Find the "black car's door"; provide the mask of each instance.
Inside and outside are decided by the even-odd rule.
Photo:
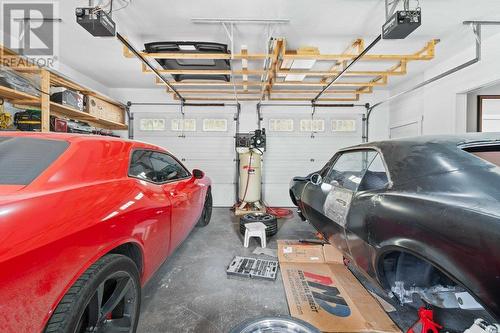
[[[377,213],[380,208],[380,198],[390,189],[390,178],[381,155],[377,153],[366,170],[351,203],[346,225],[346,236],[351,260],[364,271],[373,276],[373,269],[371,261],[375,254],[375,250],[370,244],[370,224],[377,222]]]
[[[345,227],[353,196],[362,180],[364,173],[376,154],[376,151],[370,150],[353,150],[339,153],[334,157],[334,161],[328,170],[323,170],[323,181],[318,186],[310,182],[306,185],[302,194],[302,200],[305,214],[311,223],[317,230],[321,232],[328,241],[345,253],[349,253],[346,237]]]

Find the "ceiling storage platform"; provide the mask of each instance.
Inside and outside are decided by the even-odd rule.
[[[173,95],[174,99],[180,99],[172,87],[186,100],[211,101],[215,100],[262,101],[310,101],[336,78],[353,60],[365,50],[365,40],[356,38],[341,54],[322,54],[317,47],[305,47],[294,50],[286,49],[286,40],[282,38],[271,38],[268,53],[252,53],[246,48],[241,49],[239,53],[223,52],[195,52],[178,49],[174,52],[137,52],[153,66],[163,78],[155,77],[156,85],[166,85],[164,79],[168,80],[170,87],[166,87],[166,92]],[[382,87],[386,85],[391,76],[402,76],[407,74],[407,63],[414,61],[425,61],[434,59],[435,46],[439,40],[429,40],[421,49],[409,54],[366,54],[358,60],[368,63],[369,70],[347,70],[324,94],[321,101],[358,101],[361,94],[371,94],[375,87]],[[226,69],[215,68],[217,62],[231,62],[231,68]],[[133,58],[137,56],[124,46],[123,53],[126,58]],[[142,63],[142,70],[145,74],[152,73],[151,69]],[[194,64],[188,69],[183,69],[182,64]],[[166,68],[165,63],[180,64]],[[152,50],[151,44],[146,44],[146,49]]]

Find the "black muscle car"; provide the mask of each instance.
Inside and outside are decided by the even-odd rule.
[[[340,249],[348,260],[380,286],[396,295],[402,303],[410,303],[415,295],[434,305],[445,308],[484,309],[498,320],[500,316],[500,133],[488,134],[477,133],[458,136],[428,136],[368,143],[340,150],[321,170],[305,177],[294,177],[290,189],[291,200],[299,207],[299,214],[306,219],[331,243]]]

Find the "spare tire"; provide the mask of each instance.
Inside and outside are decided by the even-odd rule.
[[[231,329],[230,333],[259,333],[263,332],[284,333],[320,333],[319,330],[310,324],[301,320],[287,316],[265,316],[247,320],[241,323],[232,329]]]
[[[244,236],[246,228],[244,224],[249,223],[262,222],[267,226],[266,231],[266,237],[270,237],[276,234],[278,230],[277,218],[273,215],[265,213],[250,213],[243,215],[240,219],[240,233]]]

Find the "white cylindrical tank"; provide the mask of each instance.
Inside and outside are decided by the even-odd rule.
[[[261,197],[261,153],[253,149],[249,149],[239,153],[240,165],[239,170],[240,174],[239,181],[239,200],[250,203],[260,201]]]

